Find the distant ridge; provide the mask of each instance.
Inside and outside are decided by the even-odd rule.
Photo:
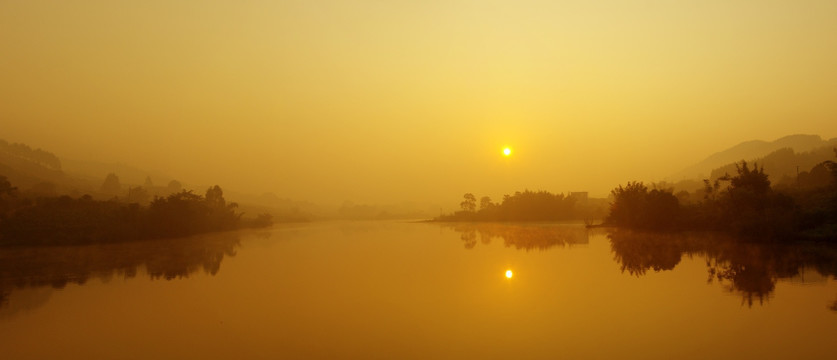
[[[763,168],[764,172],[769,175],[772,184],[791,184],[796,182],[797,174],[807,173],[818,164],[828,160],[835,160],[835,155],[834,148],[837,147],[837,139],[833,139],[824,146],[818,147],[810,151],[802,152],[795,152],[790,148],[783,148],[775,151],[763,157],[747,160],[756,163],[759,168]],[[712,171],[710,178],[715,179],[725,176],[727,174],[735,174],[737,171],[736,163],[730,163]]]
[[[62,158],[63,169],[68,175],[93,180],[98,183],[110,173],[114,173],[118,175],[123,183],[130,184],[143,184],[147,177],[151,178],[153,182],[161,186],[164,185],[175,177],[158,171],[148,171],[129,165],[122,163],[111,163],[91,161],[84,161],[66,158]]]
[[[142,184],[152,195],[166,196],[170,192],[165,187],[172,177],[160,172],[147,171],[127,164],[77,160],[61,158],[46,150],[32,148],[25,144],[13,143],[0,139],[0,176],[6,177],[9,182],[21,192],[29,196],[48,196],[69,195],[76,197],[87,194],[99,199],[111,199],[115,196],[124,197],[129,187]],[[281,198],[272,193],[256,195],[225,188],[227,198],[238,203],[240,211],[252,214],[269,213],[275,216],[276,221],[305,221],[312,218],[312,213],[319,217],[325,211],[317,205],[307,202]],[[120,179],[122,187],[117,194],[101,192],[101,185],[106,176],[111,173],[116,174]],[[210,185],[184,184],[185,189],[197,190],[198,195]],[[150,188],[144,184],[147,177],[153,182]]]
[[[14,185],[12,186],[27,188],[43,183],[68,184],[77,185],[62,170],[62,165],[57,156],[50,152],[40,149],[33,149],[24,144],[16,143],[10,143],[0,138],[0,174],[8,179]]]
[[[111,164],[63,159],[46,150],[32,148],[25,144],[19,143],[12,143],[0,138],[0,176],[4,176],[19,190],[39,193],[43,195],[72,194],[79,194],[86,193],[94,195],[99,194],[99,187],[104,178],[110,173],[116,173],[124,184],[142,184],[147,177],[153,177],[162,185],[172,178],[163,174],[144,171],[124,164]]]
[[[693,179],[701,179],[708,178],[714,170],[742,160],[750,161],[762,158],[780,149],[791,149],[796,153],[808,152],[826,146],[837,146],[837,138],[825,141],[818,135],[811,135],[797,134],[783,137],[771,142],[759,140],[754,140],[741,143],[730,148],[711,155],[702,161],[673,174],[670,178],[675,181]]]

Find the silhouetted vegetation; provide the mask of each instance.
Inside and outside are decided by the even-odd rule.
[[[16,196],[17,189],[11,185],[11,183],[4,177],[0,175],[0,219],[1,221],[14,206],[13,201]]]
[[[837,241],[837,165],[831,160],[816,165],[806,177],[801,176],[797,186],[772,187],[767,174],[756,164],[751,168],[747,162],[743,161],[736,166],[736,176],[726,175],[714,181],[705,180],[704,188],[700,192],[703,196],[702,200],[694,201],[695,196],[683,191],[673,196],[671,189],[649,189],[641,183],[631,182],[612,191],[613,199],[605,224],[613,226],[650,230],[717,230],[752,239],[769,240],[811,239]]]
[[[124,201],[131,203],[136,203],[144,205],[148,204],[151,197],[145,187],[129,187],[127,194]]]
[[[61,170],[61,163],[58,157],[52,153],[41,149],[33,149],[25,144],[15,143],[10,143],[4,140],[0,139],[0,153],[4,153],[8,155],[13,156],[33,162],[54,170]]]
[[[14,188],[0,175],[0,245],[68,245],[118,242],[148,239],[180,237],[203,233],[237,229],[244,225],[251,227],[264,227],[272,224],[272,216],[265,214],[254,220],[242,225],[241,214],[236,211],[237,204],[226,202],[220,187],[216,186],[209,188],[204,196],[195,194],[190,191],[183,191],[164,197],[155,197],[147,207],[140,204],[147,195],[140,190],[129,190],[128,203],[118,200],[98,201],[87,195],[77,198],[67,196],[18,199]]]
[[[517,192],[513,195],[505,195],[501,203],[493,203],[490,198],[485,196],[480,199],[478,211],[476,196],[470,193],[465,194],[460,204],[461,210],[452,214],[439,216],[436,221],[547,221],[584,220],[592,218],[601,218],[604,213],[602,204],[592,199],[579,199],[573,196],[566,196],[562,194],[555,194],[545,191],[531,191],[527,190],[523,192]]]
[[[258,214],[257,218],[252,221],[249,227],[258,228],[267,227],[273,224],[273,216],[267,213],[263,213],[259,215]]]
[[[182,191],[182,185],[179,181],[175,180],[171,180],[167,185],[167,189],[172,193],[174,193]]]
[[[637,228],[667,228],[672,227],[680,212],[680,206],[677,198],[668,191],[655,189],[649,191],[647,187],[641,183],[629,182],[625,187],[619,186],[611,192],[614,198],[606,222]]]
[[[101,187],[102,192],[109,194],[115,195],[121,192],[121,183],[119,177],[113,173],[109,173],[106,177]]]
[[[832,139],[832,146],[824,146],[815,148],[809,151],[797,152],[790,148],[784,148],[776,150],[762,157],[753,159],[763,166],[764,172],[772,178],[775,185],[784,186],[793,186],[797,185],[797,174],[799,174],[799,182],[804,181],[804,172],[813,169],[824,161],[830,159],[833,155],[833,143],[835,139]],[[736,163],[732,163],[720,167],[713,170],[708,178],[713,179],[723,178],[727,173],[734,173],[736,170]]]
[[[672,178],[685,180],[674,184],[677,191],[681,190],[694,191],[701,187],[697,178],[707,178],[714,180],[736,171],[736,164],[743,160],[750,162],[757,162],[763,165],[766,173],[773,179],[775,184],[782,183],[784,178],[795,179],[798,171],[809,169],[821,162],[830,159],[832,155],[832,150],[837,144],[837,138],[825,140],[816,135],[807,135],[797,134],[780,138],[770,142],[757,140],[743,142],[732,147],[713,154],[700,162],[689,167],[675,174]]]

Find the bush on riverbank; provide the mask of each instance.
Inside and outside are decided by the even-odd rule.
[[[832,161],[817,165],[826,167],[833,174],[831,184],[825,187],[806,188],[774,189],[764,171],[755,164],[752,168],[743,160],[737,167],[737,174],[733,176],[727,175],[713,182],[705,180],[704,201],[682,204],[669,190],[661,189],[650,190],[641,183],[629,182],[626,187],[620,186],[612,191],[613,199],[605,224],[618,227],[660,231],[669,230],[713,230],[727,232],[743,238],[769,240],[807,239],[837,241],[837,167]]]
[[[603,216],[603,207],[592,201],[582,204],[575,197],[562,194],[555,194],[545,191],[531,191],[527,190],[523,192],[517,192],[513,195],[505,195],[501,203],[496,203],[486,196],[480,199],[478,211],[475,195],[469,193],[464,195],[464,199],[460,204],[461,210],[452,214],[439,216],[436,221],[548,221],[581,220]]]
[[[66,245],[119,242],[148,239],[180,237],[203,233],[232,230],[242,227],[241,213],[237,212],[237,203],[226,203],[220,186],[210,187],[203,196],[185,190],[165,197],[157,197],[147,206],[114,200],[98,201],[87,195],[77,198],[66,196],[31,199],[19,199],[14,190],[4,178],[0,177],[0,245]],[[262,216],[246,224],[252,227],[263,227],[273,224],[270,216]]]

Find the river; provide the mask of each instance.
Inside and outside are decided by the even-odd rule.
[[[585,229],[573,224],[447,224],[394,222],[331,222],[275,226],[267,230],[204,235],[191,238],[96,246],[0,249],[0,359],[275,359],[338,358],[375,359],[615,359],[696,359],[719,358],[833,359],[837,351],[837,249],[817,245],[791,246],[749,244],[715,235],[697,234],[660,235]]]

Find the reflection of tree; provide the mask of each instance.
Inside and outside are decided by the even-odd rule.
[[[476,230],[472,229],[467,229],[463,231],[462,232],[460,236],[460,237],[463,242],[466,249],[470,249],[475,247],[477,243],[476,240],[477,235],[476,234]]]
[[[16,289],[12,295],[12,292],[7,292],[8,297],[4,305],[0,303],[0,321],[6,318],[12,317],[18,313],[32,310],[42,306],[51,299],[54,289],[47,287],[40,287],[38,288]]]
[[[630,274],[639,276],[645,274],[648,269],[653,269],[654,271],[671,270],[681,261],[681,250],[677,247],[672,239],[666,238],[666,236],[657,235],[656,237],[644,238],[643,242],[634,239],[618,236],[611,236],[611,247],[615,255],[615,259],[621,266],[622,271],[628,271]]]
[[[83,284],[91,278],[108,279],[116,275],[126,278],[136,277],[139,269],[144,267],[152,279],[170,279],[186,277],[202,269],[207,274],[215,275],[219,270],[223,258],[235,256],[239,241],[236,233],[221,233],[186,238],[84,246],[0,248],[0,305],[9,298],[9,294],[18,288],[50,286],[54,288],[62,288],[68,284]]]
[[[475,247],[477,243],[477,234],[479,234],[480,242],[487,245],[495,238],[503,239],[505,246],[528,250],[532,249],[545,250],[554,246],[562,246],[588,243],[588,231],[581,225],[554,225],[487,223],[456,223],[448,226],[461,233],[460,237],[464,243],[465,248],[470,249]]]
[[[734,238],[713,234],[684,234],[645,233],[617,230],[608,234],[615,260],[622,266],[622,270],[638,276],[643,275],[650,269],[656,271],[671,270],[678,264],[682,256],[701,256],[706,258],[709,282],[717,281],[725,286],[729,291],[740,293],[743,302],[750,306],[756,301],[762,303],[767,300],[775,289],[775,284],[778,279],[787,279],[799,275],[803,268],[812,268],[824,276],[837,275],[837,252],[835,248],[822,245],[763,244],[740,242]]]
[[[786,253],[776,246],[751,244],[735,244],[717,244],[711,245],[704,250],[707,256],[708,278],[709,283],[716,280],[723,284],[731,292],[738,292],[742,297],[742,301],[751,306],[757,300],[761,304],[768,299],[774,290],[776,281],[780,278],[788,278],[798,275],[804,263],[791,248]]]

